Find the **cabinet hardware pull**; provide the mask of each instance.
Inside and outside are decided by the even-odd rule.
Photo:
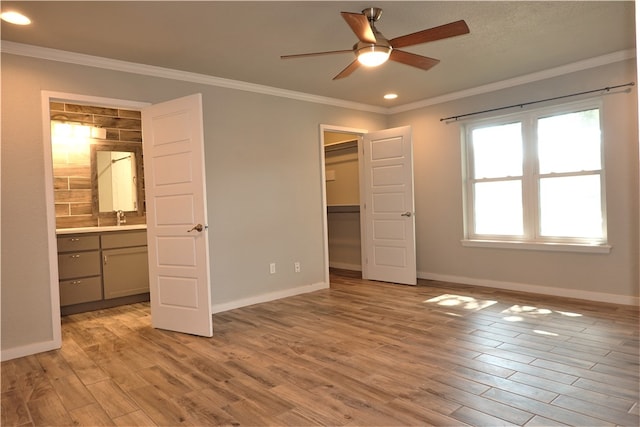
[[[80,240],[80,238],[71,238],[69,239],[71,242],[75,242]]]
[[[72,281],[71,284],[76,285],[77,285],[81,284],[81,280],[74,280],[76,281]]]
[[[107,255],[104,255],[103,257],[103,261],[104,265],[107,265]]]
[[[73,254],[75,255],[70,255],[70,258],[74,258],[75,259],[80,258],[80,255],[78,254]]]

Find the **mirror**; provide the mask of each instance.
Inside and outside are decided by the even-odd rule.
[[[142,215],[144,211],[144,198],[142,180],[142,152],[140,144],[120,142],[116,144],[100,144],[92,145],[91,150],[92,187],[93,191],[92,206],[94,214],[100,216],[113,216],[114,211],[124,211],[127,215],[136,214]]]

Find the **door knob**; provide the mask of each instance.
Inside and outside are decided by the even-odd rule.
[[[191,229],[187,231],[190,232],[196,230],[194,231],[202,232],[202,231],[204,228],[202,224],[197,224]]]
[[[412,215],[412,213],[410,212],[405,212],[400,215],[406,217],[411,217]]]

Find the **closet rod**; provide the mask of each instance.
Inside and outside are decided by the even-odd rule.
[[[629,82],[629,83],[597,89],[574,93],[545,99],[510,105],[496,108],[490,109],[469,113],[443,118],[440,119],[441,123],[443,121],[453,120],[456,121],[461,118],[480,114],[518,107],[522,108],[529,105],[571,97],[600,92],[608,92],[614,89],[631,86],[635,86],[635,82]]]

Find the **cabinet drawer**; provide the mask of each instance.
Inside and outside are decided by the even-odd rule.
[[[61,280],[82,277],[99,275],[101,274],[100,263],[100,251],[90,251],[88,252],[78,252],[59,254],[58,259],[59,277]]]
[[[90,278],[75,279],[63,281],[60,282],[60,305],[63,306],[101,300],[102,298],[102,294],[101,277],[88,277]]]
[[[119,248],[128,247],[143,246],[147,246],[146,231],[121,232],[112,232],[101,235],[101,241],[103,249]]]
[[[69,235],[67,236],[59,236],[57,239],[58,248],[58,252],[66,252],[88,250],[99,249],[99,235]]]

